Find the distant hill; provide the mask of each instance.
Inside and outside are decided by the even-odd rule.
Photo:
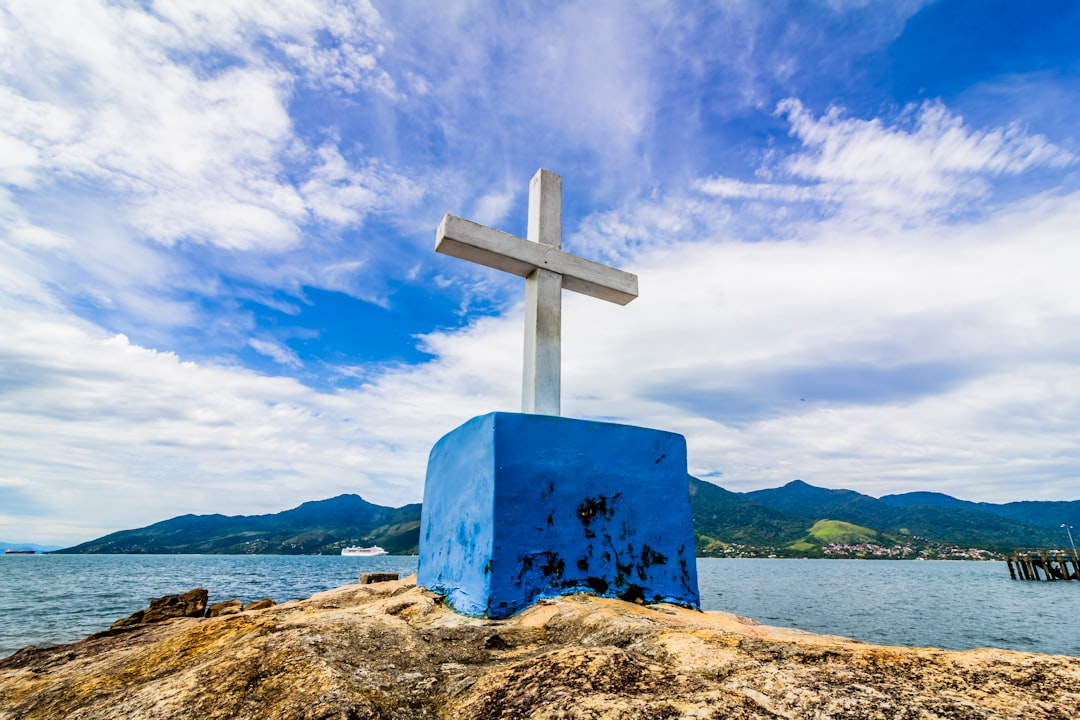
[[[906,545],[915,552],[946,544],[1002,552],[1017,547],[1063,547],[1065,540],[1059,525],[1042,525],[1008,517],[1004,511],[1019,516],[1066,517],[1080,502],[987,504],[960,500],[940,493],[910,493],[877,499],[854,491],[819,488],[797,480],[782,487],[740,494],[689,476],[689,490],[698,556],[757,554],[818,557],[836,553],[836,545],[852,546],[849,556],[866,556],[865,544],[887,547]],[[69,553],[246,554],[336,554],[347,545],[380,545],[393,554],[414,554],[418,551],[420,504],[392,508],[372,504],[353,494],[307,503],[281,513],[251,516],[185,515],[134,530],[121,531],[59,552]]]
[[[904,497],[891,496],[891,501],[881,500],[849,490],[832,490],[813,486],[797,479],[782,487],[745,493],[745,497],[773,509],[815,520],[825,518],[853,523],[890,533],[1003,552],[1016,547],[1057,547],[1063,544],[1060,530],[1019,521],[985,510],[981,504],[959,501],[944,495],[925,493],[911,500],[931,500],[926,504],[905,504]]]
[[[805,537],[786,547],[791,550],[813,556],[819,552],[823,552],[822,548],[831,544],[840,544],[849,546],[869,543],[892,546],[896,541],[873,529],[842,521],[834,520],[819,520],[810,527]]]
[[[850,490],[837,490],[818,487],[806,483],[801,480],[794,480],[781,487],[748,492],[742,495],[748,499],[758,504],[792,515],[809,518],[824,518],[841,519],[851,522],[874,525],[894,513],[892,508],[872,497]]]
[[[278,513],[252,516],[184,515],[138,529],[121,531],[60,551],[64,553],[232,554],[339,554],[342,547],[353,545],[379,545],[392,554],[416,554],[418,547],[420,512],[419,503],[393,508],[371,504],[354,494],[346,494],[325,500],[306,502],[296,508]]]
[[[973,509],[978,509],[979,504],[971,501],[961,500],[943,493],[923,491],[886,495],[879,498],[883,502],[898,507],[908,507],[924,505],[944,507],[967,507]]]
[[[707,555],[717,552],[721,546],[729,544],[760,547],[773,546],[785,546],[796,541],[806,533],[810,523],[803,519],[754,502],[744,496],[690,476],[690,498],[698,555]]]
[[[1001,504],[960,500],[945,494],[929,492],[914,492],[882,496],[881,501],[900,507],[907,507],[921,505],[934,505],[944,507],[964,507],[977,510],[1031,525],[1049,528],[1060,528],[1062,524],[1080,527],[1080,500],[1072,501],[1020,501]]]
[[[1076,501],[1021,501],[1002,504],[978,503],[980,509],[993,514],[1034,525],[1050,528],[1057,528],[1059,532],[1062,524],[1080,527],[1080,500]]]

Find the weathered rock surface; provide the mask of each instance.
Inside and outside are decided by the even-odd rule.
[[[439,598],[407,581],[349,586],[261,610],[205,619],[185,618],[131,626],[65,646],[25,649],[0,662],[0,717],[4,719],[207,718],[338,719],[384,718],[513,719],[570,718],[913,719],[1076,719],[1080,713],[1080,659],[996,650],[950,651],[873,646],[845,639],[765,626],[725,613],[703,613],[665,605],[646,607],[614,600],[572,595],[538,604],[504,621],[463,618],[442,607]]]
[[[137,611],[130,616],[116,621],[111,627],[114,629],[134,625],[161,622],[168,619],[183,617],[202,617],[206,610],[208,599],[208,591],[203,588],[196,588],[184,593],[162,597],[151,601],[148,608]]]
[[[259,610],[274,606],[276,602],[269,598],[264,598],[259,600],[250,602],[242,607],[243,611]]]
[[[386,572],[365,572],[358,575],[358,583],[362,585],[391,581],[395,581],[399,579],[398,573]]]
[[[226,601],[210,604],[206,611],[206,616],[211,618],[226,615],[238,613],[244,611],[243,603],[235,599],[231,599]]]

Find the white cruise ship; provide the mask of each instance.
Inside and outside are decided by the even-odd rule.
[[[370,547],[346,547],[341,550],[341,555],[346,556],[378,556],[388,554],[386,550],[378,546],[372,546]]]

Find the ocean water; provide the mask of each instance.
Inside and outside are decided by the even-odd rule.
[[[1080,613],[1080,582],[1028,582],[1011,580],[1004,562],[698,559],[702,609],[728,611],[769,624],[850,637],[877,644],[961,649],[991,647],[1080,656],[1080,633],[1074,629]],[[269,596],[280,603],[356,581],[359,572],[391,571],[406,576],[416,571],[416,557],[242,556],[37,555],[33,556],[0,556],[0,658],[24,646],[66,643],[107,628],[114,621],[148,605],[150,599],[202,586],[209,590],[211,603],[233,598],[246,602]]]

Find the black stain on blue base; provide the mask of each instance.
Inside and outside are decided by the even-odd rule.
[[[615,511],[614,507],[615,501],[620,497],[621,493],[615,493],[610,499],[603,495],[596,497],[587,497],[577,506],[577,516],[583,525],[587,528],[594,518],[598,517],[610,520],[613,516]]]
[[[558,553],[549,551],[523,556],[520,561],[520,567],[517,578],[517,583],[520,587],[527,574],[532,571],[537,559],[543,560],[543,564],[539,565],[539,571],[547,578],[561,579],[565,571],[565,561],[559,557]]]
[[[637,565],[637,571],[639,578],[644,581],[648,578],[649,572],[649,568],[655,565],[663,565],[667,563],[667,557],[661,553],[653,550],[648,545],[644,545],[640,557],[640,561]]]
[[[608,592],[609,586],[608,582],[602,578],[593,576],[587,578],[586,583],[593,591],[599,595],[604,595]]]
[[[541,572],[548,577],[562,578],[565,570],[565,562],[559,557],[557,553],[549,552],[544,552],[547,562],[539,568]]]

